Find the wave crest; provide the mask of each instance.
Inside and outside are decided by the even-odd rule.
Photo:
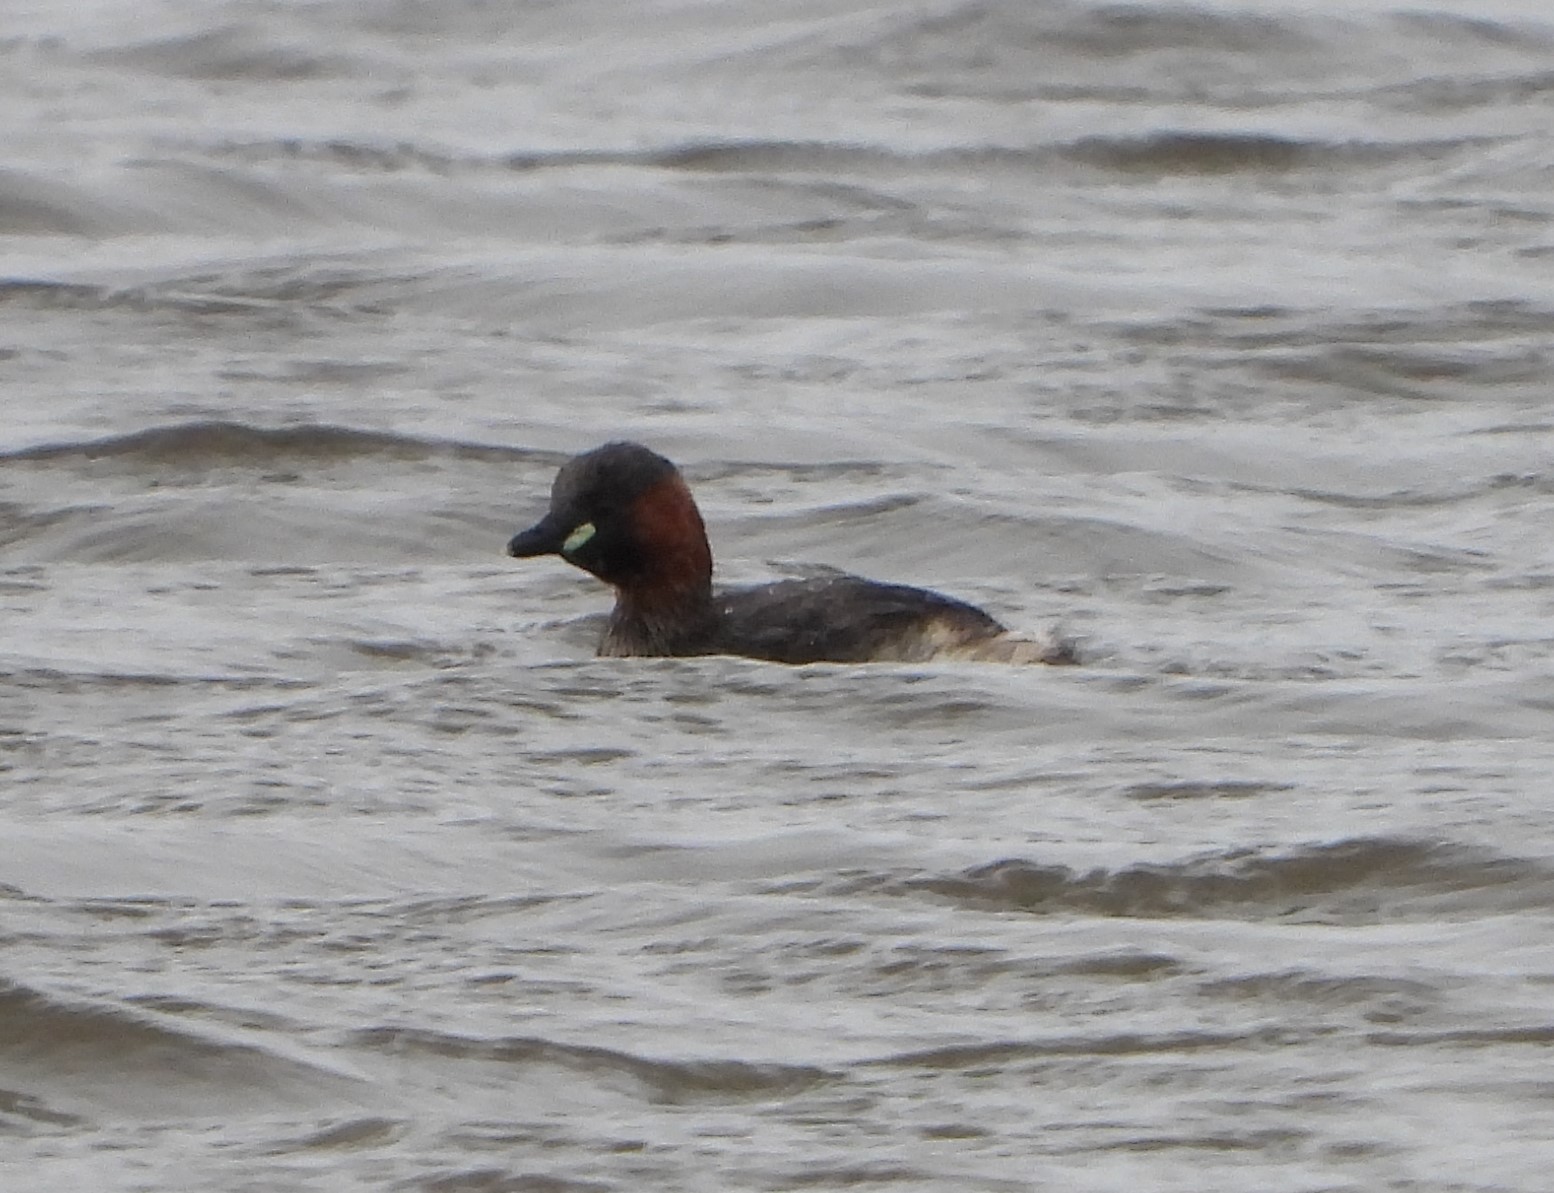
[[[1142,918],[1225,917],[1256,919],[1283,917],[1304,921],[1342,921],[1405,918],[1455,912],[1479,914],[1547,904],[1554,895],[1554,874],[1535,863],[1452,844],[1393,838],[1367,838],[1319,844],[1280,853],[1256,849],[1209,854],[1177,863],[1141,863],[1114,870],[1079,871],[1063,865],[1008,858],[953,874],[910,878],[903,887],[981,906],[1044,913],[1054,912]]]

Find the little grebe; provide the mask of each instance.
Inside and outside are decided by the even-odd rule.
[[[782,581],[752,588],[715,592],[712,586],[712,557],[701,515],[678,469],[668,460],[633,442],[612,442],[572,458],[561,469],[552,486],[550,510],[538,524],[509,541],[508,554],[521,558],[555,554],[613,586],[617,597],[598,651],[601,656],[681,656],[727,654],[791,664],[822,662],[918,661],[939,657],[1061,664],[1077,662],[1071,642],[1041,642],[1015,637],[990,615],[971,605],[931,591],[848,576]]]

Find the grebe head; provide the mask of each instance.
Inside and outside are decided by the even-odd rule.
[[[711,557],[701,516],[679,471],[669,460],[634,442],[612,442],[572,458],[562,467],[552,486],[550,510],[538,524],[514,537],[506,548],[511,556],[523,558],[554,554],[625,592],[710,592]]]

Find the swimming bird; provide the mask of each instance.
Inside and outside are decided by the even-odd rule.
[[[726,654],[790,664],[823,662],[918,661],[939,657],[1061,664],[1077,662],[1072,642],[1058,640],[1044,642],[1018,637],[980,608],[933,591],[842,574],[715,592],[712,556],[701,514],[678,468],[666,458],[635,442],[611,442],[567,460],[553,482],[549,510],[536,525],[512,538],[507,553],[520,559],[554,554],[614,587],[616,599],[597,652],[602,656],[686,656]]]

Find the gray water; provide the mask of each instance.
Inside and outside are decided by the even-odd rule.
[[[617,1190],[1544,1191],[1554,1153],[1554,552],[1554,417],[1554,18],[1543,3],[821,2],[103,1],[3,6],[0,189],[0,1185],[3,1189],[599,1193]],[[975,600],[1017,630],[1073,634],[1086,662],[1064,669],[956,663],[790,668],[736,659],[594,660],[604,589],[557,561],[504,558],[567,454],[625,436],[678,460],[699,497],[726,582],[838,567]]]

